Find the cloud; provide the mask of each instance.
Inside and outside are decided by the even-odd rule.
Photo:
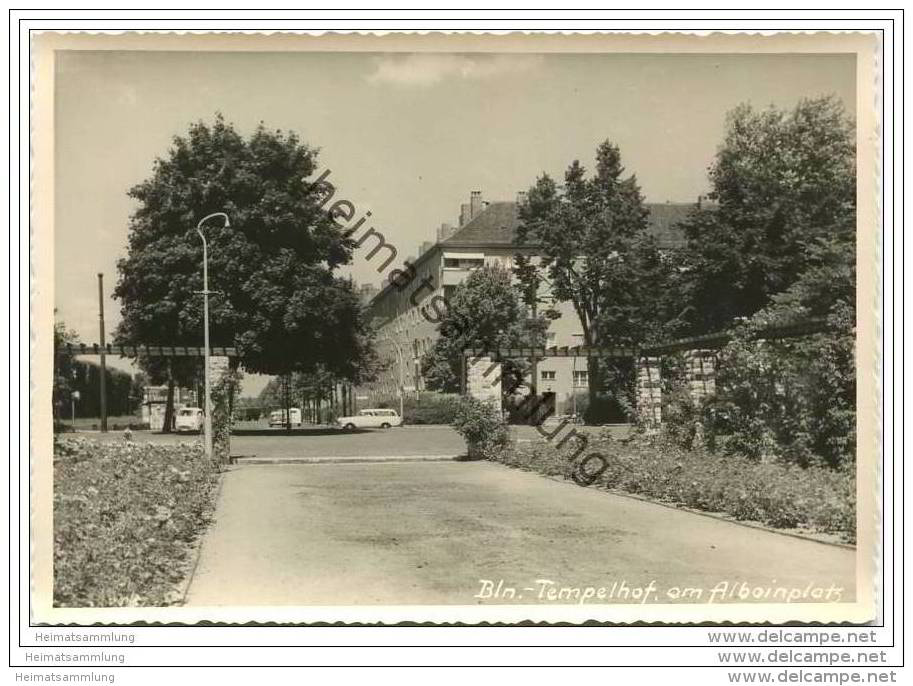
[[[410,87],[430,86],[449,78],[456,78],[466,80],[483,80],[507,74],[521,73],[536,68],[542,61],[542,55],[510,54],[476,55],[425,53],[414,53],[406,55],[388,56],[377,59],[374,72],[367,77],[370,82]]]

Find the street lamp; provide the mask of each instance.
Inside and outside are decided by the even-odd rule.
[[[210,390],[211,385],[210,372],[209,312],[208,307],[208,297],[210,293],[208,286],[208,247],[206,239],[201,229],[202,225],[208,220],[215,217],[224,217],[224,227],[230,227],[230,221],[228,215],[223,212],[216,212],[203,217],[197,224],[196,230],[202,241],[203,247],[203,288],[202,293],[204,300],[204,384],[205,388],[204,409],[204,434],[205,452],[207,459],[212,460],[213,454],[212,420]]]

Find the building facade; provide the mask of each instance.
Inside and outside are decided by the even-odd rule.
[[[165,384],[161,386],[148,386],[144,388],[141,409],[142,422],[149,425],[151,431],[163,431],[165,419],[165,410],[167,403],[168,388]],[[184,407],[197,407],[197,393],[193,390],[176,386],[174,390],[174,407],[175,411]]]
[[[407,270],[394,270],[389,283],[371,300],[370,309],[377,336],[377,349],[385,370],[376,382],[364,390],[373,398],[396,396],[401,386],[407,394],[425,390],[425,384],[421,372],[421,360],[434,344],[443,301],[448,301],[453,291],[472,271],[486,266],[513,267],[514,257],[519,252],[535,257],[535,247],[518,248],[514,241],[519,224],[518,205],[523,199],[485,203],[480,191],[473,191],[469,203],[461,205],[459,225],[442,224],[437,231],[436,242],[423,244],[422,251]],[[556,413],[573,413],[575,409],[575,394],[585,394],[588,384],[586,359],[548,358],[536,364],[537,388],[538,393],[554,393]],[[675,227],[694,205],[681,203],[646,204],[650,212],[649,229],[661,248],[673,248],[683,243]],[[546,347],[583,345],[581,324],[571,304],[559,302],[554,306],[561,316],[551,322],[547,335]]]

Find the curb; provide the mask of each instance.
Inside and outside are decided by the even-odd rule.
[[[204,531],[202,531],[191,550],[192,562],[188,567],[188,572],[185,578],[179,586],[179,597],[175,605],[185,605],[188,592],[191,584],[196,574],[200,560],[205,537],[215,520],[215,514],[221,499],[224,481],[225,470],[223,469],[219,475],[217,489],[213,502],[211,520]]]
[[[448,454],[444,455],[387,456],[337,456],[299,457],[252,457],[236,456],[231,458],[231,464],[239,466],[249,464],[259,465],[276,464],[376,464],[389,463],[458,461],[463,455]]]

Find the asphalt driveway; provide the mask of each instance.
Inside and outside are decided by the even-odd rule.
[[[388,429],[373,429],[348,432],[326,426],[305,426],[288,432],[279,428],[271,429],[264,423],[241,423],[235,429],[231,439],[232,455],[242,460],[250,458],[362,458],[381,457],[386,458],[427,456],[454,457],[465,453],[465,443],[451,427],[446,425],[410,425]],[[164,434],[146,431],[137,431],[132,434],[133,441],[169,444],[202,440],[200,434]],[[543,435],[532,426],[512,426],[511,431],[518,442],[545,441]],[[123,432],[81,432],[98,440],[119,442],[123,440]],[[630,431],[627,425],[608,428],[617,439],[623,437]],[[605,429],[577,426],[578,431],[600,431]],[[545,425],[544,433],[552,433],[557,426]],[[572,429],[564,427],[565,433]]]
[[[188,605],[443,604],[576,602],[560,595],[602,588],[602,599],[594,597],[587,602],[717,602],[783,600],[769,594],[805,594],[800,601],[854,599],[854,551],[771,533],[569,484],[486,462],[426,462],[371,464],[256,465],[234,466],[225,476],[214,522],[207,535],[186,600]]]

